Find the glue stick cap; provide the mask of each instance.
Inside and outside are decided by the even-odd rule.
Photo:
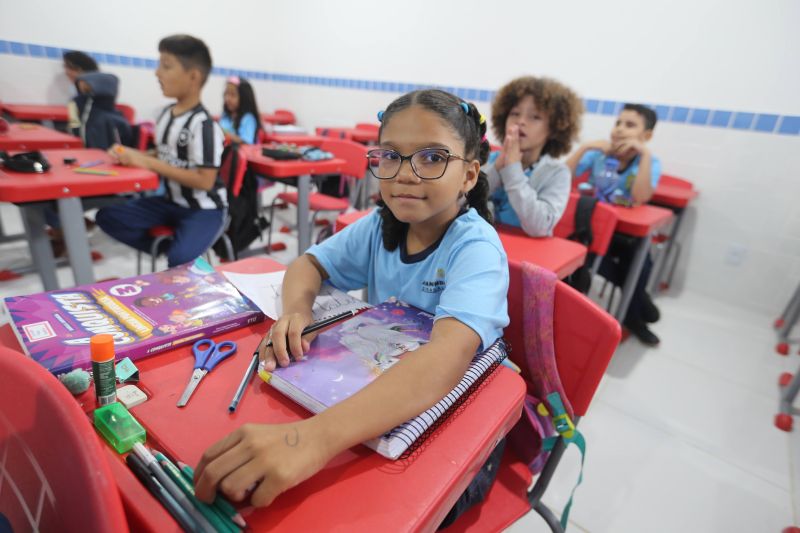
[[[90,342],[91,361],[100,362],[107,361],[115,357],[113,336],[109,334],[96,334],[91,337]]]

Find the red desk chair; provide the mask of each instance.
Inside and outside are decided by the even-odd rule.
[[[356,123],[355,128],[361,130],[378,132],[380,128],[380,124],[368,123]]]
[[[685,208],[677,208],[672,206],[660,204],[657,202],[650,202],[672,210],[677,215],[672,224],[672,229],[670,234],[664,233],[660,233],[654,237],[654,241],[660,246],[663,246],[671,237],[673,241],[669,251],[668,257],[663,257],[664,265],[654,276],[661,279],[653,279],[653,289],[666,290],[671,284],[674,274],[682,249],[680,241],[676,239],[678,229],[681,217],[679,216]],[[659,177],[659,185],[663,185],[682,189],[693,190],[695,186],[689,181],[679,177],[663,174]],[[667,273],[665,277],[661,275],[666,271]],[[654,284],[658,284],[657,288]],[[674,253],[671,252],[674,248]]]
[[[355,183],[355,190],[354,197],[358,198],[362,189],[363,179],[367,171],[367,160],[366,155],[369,148],[361,144],[348,140],[328,139],[320,145],[321,150],[332,153],[335,157],[347,161],[341,172],[341,177],[349,179],[351,183]],[[340,198],[320,193],[312,193],[309,198],[309,208],[313,214],[309,223],[313,226],[318,213],[324,211],[344,212],[351,206],[348,198]],[[269,220],[273,221],[275,206],[280,203],[298,205],[298,193],[293,191],[278,193],[270,206]],[[329,225],[317,238],[317,242],[320,242],[332,234],[333,228]],[[272,251],[272,226],[271,224],[268,240],[267,250]]]
[[[595,206],[591,220],[591,228],[593,239],[588,248],[588,253],[594,255],[593,263],[589,266],[592,277],[596,274],[601,262],[607,251],[614,233],[617,222],[617,216],[613,208],[608,205],[598,202]],[[567,238],[575,232],[575,215],[580,194],[574,192],[570,194],[567,206],[560,220],[554,228],[554,237]]]
[[[128,526],[120,497],[101,442],[86,415],[66,388],[43,367],[19,352],[0,346],[0,530],[4,530],[3,518],[8,521],[12,531],[67,531],[128,532]]]
[[[620,338],[620,327],[616,320],[583,295],[559,280],[556,287],[554,310],[554,344],[560,379],[575,415],[575,424],[585,414]],[[560,438],[530,492],[532,476],[525,462],[515,454],[512,446],[506,446],[496,480],[485,500],[462,515],[445,531],[480,533],[502,531],[532,509],[542,516],[553,532],[562,531],[558,518],[541,500],[566,449]],[[522,281],[522,263],[510,262],[510,284],[508,294],[510,322],[504,333],[513,350],[523,350]],[[530,373],[525,364],[525,358],[512,351],[511,356],[515,363],[522,367],[522,377],[530,382]]]
[[[277,123],[280,125],[292,125],[296,123],[296,117],[294,113],[290,110],[284,109],[275,109],[274,114],[277,119]]]
[[[132,125],[135,123],[135,111],[133,107],[129,105],[125,104],[116,104],[116,109],[121,112],[127,121]]]
[[[241,189],[244,177],[247,170],[247,160],[241,146],[236,149],[228,148],[224,151],[220,168],[219,175],[225,185],[229,198],[237,197]],[[156,271],[156,263],[161,243],[174,238],[175,230],[173,226],[160,225],[150,228],[149,234],[153,239],[150,249],[151,261],[151,272]],[[228,258],[237,258],[232,243],[226,232],[230,223],[230,216],[226,214],[223,231],[219,239],[223,241]],[[137,251],[137,275],[141,275],[141,251]],[[209,249],[205,253],[210,263]]]
[[[317,127],[314,132],[319,136],[325,137],[336,138],[344,140],[352,140],[351,128],[329,128]]]

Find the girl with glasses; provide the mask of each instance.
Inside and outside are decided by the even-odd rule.
[[[283,314],[258,349],[266,370],[290,364],[289,354],[300,358],[311,345],[299,333],[312,322],[312,304],[324,281],[346,291],[367,287],[370,304],[378,304],[393,297],[436,315],[430,342],[409,353],[366,388],[310,419],[283,425],[250,425],[240,428],[207,450],[198,467],[196,491],[201,500],[211,500],[217,487],[238,502],[249,495],[252,505],[267,506],[278,494],[313,475],[341,451],[386,432],[426,410],[450,392],[464,374],[475,353],[492,345],[509,321],[507,312],[508,268],[505,252],[493,227],[487,204],[488,182],[480,167],[489,153],[485,121],[476,107],[442,90],[422,90],[399,97],[381,114],[380,147],[369,153],[370,171],[379,179],[381,200],[377,210],[307,251],[290,265],[284,277],[282,294]],[[499,446],[447,520],[451,520],[484,496],[496,473],[503,447]],[[251,495],[247,489],[258,482]]]

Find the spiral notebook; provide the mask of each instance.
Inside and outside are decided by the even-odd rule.
[[[429,342],[434,316],[404,303],[393,301],[380,304],[325,330],[314,339],[305,357],[284,368],[278,368],[272,373],[268,383],[287,396],[313,413],[317,413],[353,395],[400,360],[404,354]],[[469,392],[506,357],[505,346],[502,340],[498,340],[491,347],[475,356],[461,381],[446,397],[424,412],[380,437],[364,443],[387,458],[397,459],[413,446],[423,434],[438,423],[448,410],[460,404]]]

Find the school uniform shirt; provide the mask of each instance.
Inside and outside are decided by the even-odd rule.
[[[220,117],[219,124],[223,131],[233,132],[247,144],[252,144],[256,143],[256,135],[258,124],[255,116],[251,113],[247,113],[240,119],[239,128],[235,130],[233,121],[229,115],[224,114]]]
[[[421,252],[414,254],[407,254],[404,238],[394,251],[387,251],[383,244],[381,231],[382,221],[377,209],[321,243],[308,249],[306,253],[314,256],[329,275],[329,284],[346,291],[368,287],[369,304],[376,305],[393,297],[435,315],[435,320],[452,316],[475,331],[481,339],[481,350],[489,347],[502,333],[503,328],[509,323],[507,308],[507,294],[509,279],[507,258],[496,232],[474,209],[470,208],[455,219],[438,242]]]
[[[633,205],[632,188],[639,171],[639,167],[641,156],[637,155],[623,171],[617,173],[619,180],[616,187],[622,193],[615,200],[615,204],[629,206]],[[576,168],[575,175],[580,176],[590,170],[589,183],[594,184],[599,176],[602,176],[605,171],[606,154],[599,150],[592,150],[586,152],[581,158]],[[658,158],[651,155],[651,186],[655,189],[660,178],[661,170],[660,162]]]
[[[157,121],[156,134],[158,157],[172,166],[185,169],[204,168],[219,168],[223,146],[224,135],[219,125],[214,122],[211,116],[201,104],[177,116],[173,116],[174,104],[165,109]],[[185,208],[200,209],[224,209],[227,205],[227,191],[218,175],[212,188],[208,191],[188,187],[162,176],[162,180],[166,185],[166,195],[172,202]]]
[[[565,164],[545,154],[536,163],[524,169],[521,162],[509,164],[498,171],[494,163],[501,152],[493,152],[483,169],[488,178],[491,199],[494,209],[495,220],[499,223],[522,228],[528,235],[536,237],[545,236],[552,236],[554,228],[565,211],[568,202],[571,185],[571,177],[569,169]]]

